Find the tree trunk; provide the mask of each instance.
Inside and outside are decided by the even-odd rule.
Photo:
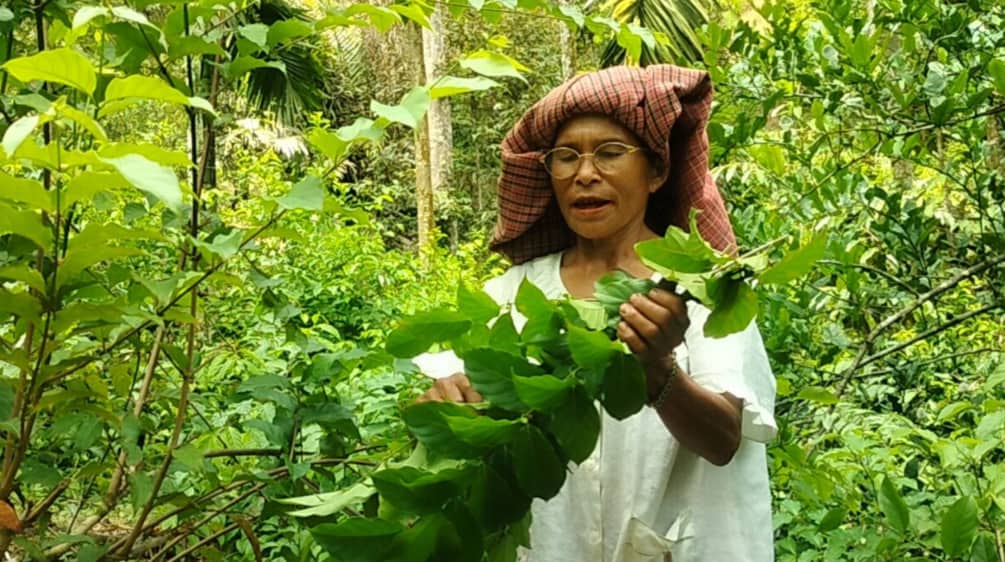
[[[452,128],[450,107],[447,99],[440,99],[431,101],[427,115],[432,189],[438,200],[447,196],[452,158]],[[424,83],[431,84],[443,69],[446,55],[445,40],[447,32],[444,9],[436,9],[429,18],[431,29],[421,28],[423,52]]]
[[[426,256],[432,244],[432,235],[434,226],[433,189],[430,158],[430,139],[427,116],[420,119],[415,131],[415,162],[416,184],[417,218],[418,249],[420,256]],[[415,76],[420,83],[425,82],[425,60],[422,35],[421,31],[416,31],[414,38],[417,54]]]
[[[576,56],[575,43],[576,39],[574,35],[565,24],[559,24],[559,33],[560,61],[562,77],[563,81],[570,79],[575,75],[577,63]],[[570,3],[570,0],[559,0],[559,4],[566,5]]]

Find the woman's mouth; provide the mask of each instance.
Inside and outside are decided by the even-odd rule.
[[[582,198],[575,200],[572,204],[572,209],[576,214],[588,216],[598,214],[604,211],[613,204],[609,200],[598,198]]]

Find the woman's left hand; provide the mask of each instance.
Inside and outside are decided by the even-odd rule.
[[[640,359],[646,365],[665,365],[667,360],[672,356],[672,352],[683,340],[685,332],[690,322],[687,314],[686,303],[681,297],[661,288],[654,288],[646,294],[634,294],[620,309],[622,320],[618,326],[618,336]]]

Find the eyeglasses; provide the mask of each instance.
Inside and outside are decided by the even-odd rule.
[[[620,142],[613,141],[604,143],[596,147],[594,151],[589,153],[580,153],[571,147],[557,147],[547,152],[539,159],[547,171],[554,179],[561,180],[567,179],[575,175],[579,168],[582,160],[587,157],[591,157],[595,166],[601,173],[608,174],[616,173],[623,164],[627,161],[626,156],[641,149],[641,147],[628,145]]]

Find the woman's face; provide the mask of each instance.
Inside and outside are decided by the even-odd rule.
[[[565,179],[552,179],[552,184],[560,210],[568,225],[578,236],[592,240],[602,240],[624,235],[630,236],[645,227],[644,221],[649,195],[659,189],[666,177],[666,173],[656,169],[650,162],[643,150],[637,150],[620,157],[603,172],[597,168],[593,158],[581,158],[576,173]],[[633,133],[611,118],[600,115],[582,115],[568,120],[560,130],[554,146],[571,148],[580,153],[592,153],[602,143],[617,142],[636,147],[644,146]]]

